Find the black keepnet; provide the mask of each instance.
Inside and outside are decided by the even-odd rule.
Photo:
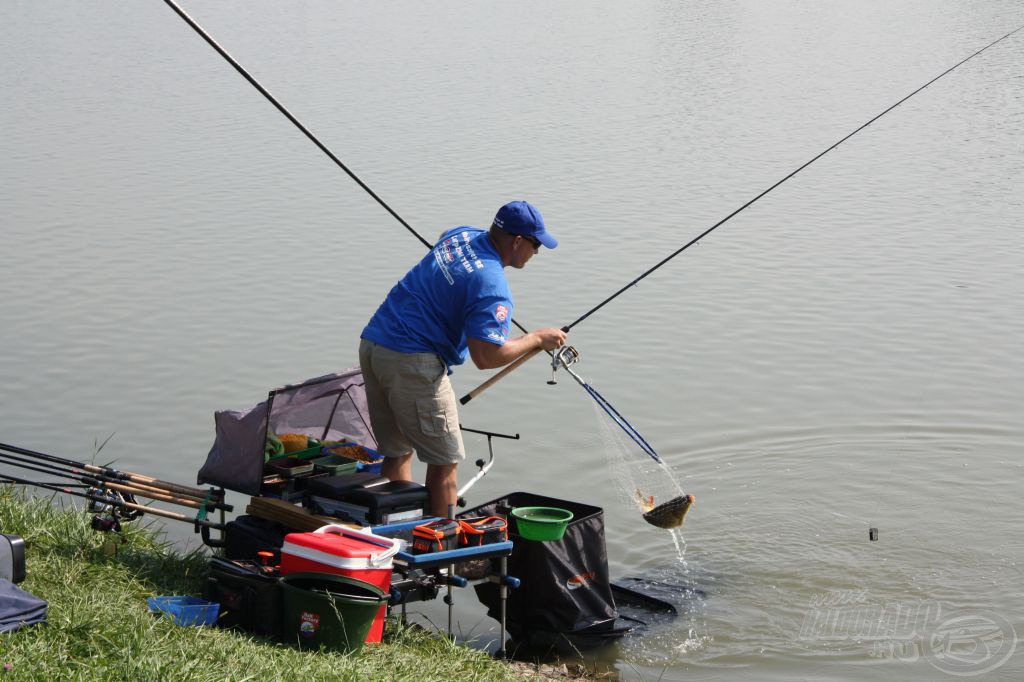
[[[507,515],[510,508],[533,506],[558,507],[574,514],[561,541],[542,541],[525,540],[517,532],[514,517],[510,516],[509,535],[515,544],[508,561],[508,574],[521,579],[520,587],[510,591],[507,606],[507,627],[514,640],[528,642],[539,633],[562,635],[591,635],[613,628],[618,615],[611,589],[604,534],[603,510],[599,507],[518,491],[466,512],[460,516],[472,517],[496,514]],[[497,620],[500,616],[500,605],[497,585],[487,582],[474,585],[479,600],[488,608],[488,615]]]

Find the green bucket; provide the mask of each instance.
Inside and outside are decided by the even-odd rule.
[[[281,577],[284,614],[284,639],[297,642],[300,648],[318,649],[322,646],[342,652],[358,651],[365,640],[379,608],[389,596],[373,584],[346,576],[321,573],[295,573]]]
[[[519,507],[512,510],[511,514],[516,520],[517,534],[526,539],[538,541],[561,540],[569,522],[573,517],[572,512],[560,508],[532,506],[533,507]]]

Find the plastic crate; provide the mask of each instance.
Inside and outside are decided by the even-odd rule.
[[[330,454],[326,456],[317,458],[311,460],[314,465],[315,471],[320,472],[325,472],[332,475],[340,475],[354,473],[357,471],[359,462],[339,455]]]
[[[159,596],[147,598],[147,603],[151,612],[167,614],[174,623],[183,626],[196,626],[213,625],[217,621],[220,605],[200,598],[188,596]]]

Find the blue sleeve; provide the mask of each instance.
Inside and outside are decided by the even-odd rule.
[[[467,314],[464,329],[467,337],[479,339],[501,346],[508,340],[513,312],[513,304],[506,291],[502,291],[500,287],[483,287],[483,291],[471,292],[471,302],[467,301]]]

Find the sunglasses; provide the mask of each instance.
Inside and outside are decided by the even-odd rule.
[[[541,242],[535,238],[530,236],[524,235],[520,235],[529,242],[533,246],[535,250],[539,251],[541,246]]]

